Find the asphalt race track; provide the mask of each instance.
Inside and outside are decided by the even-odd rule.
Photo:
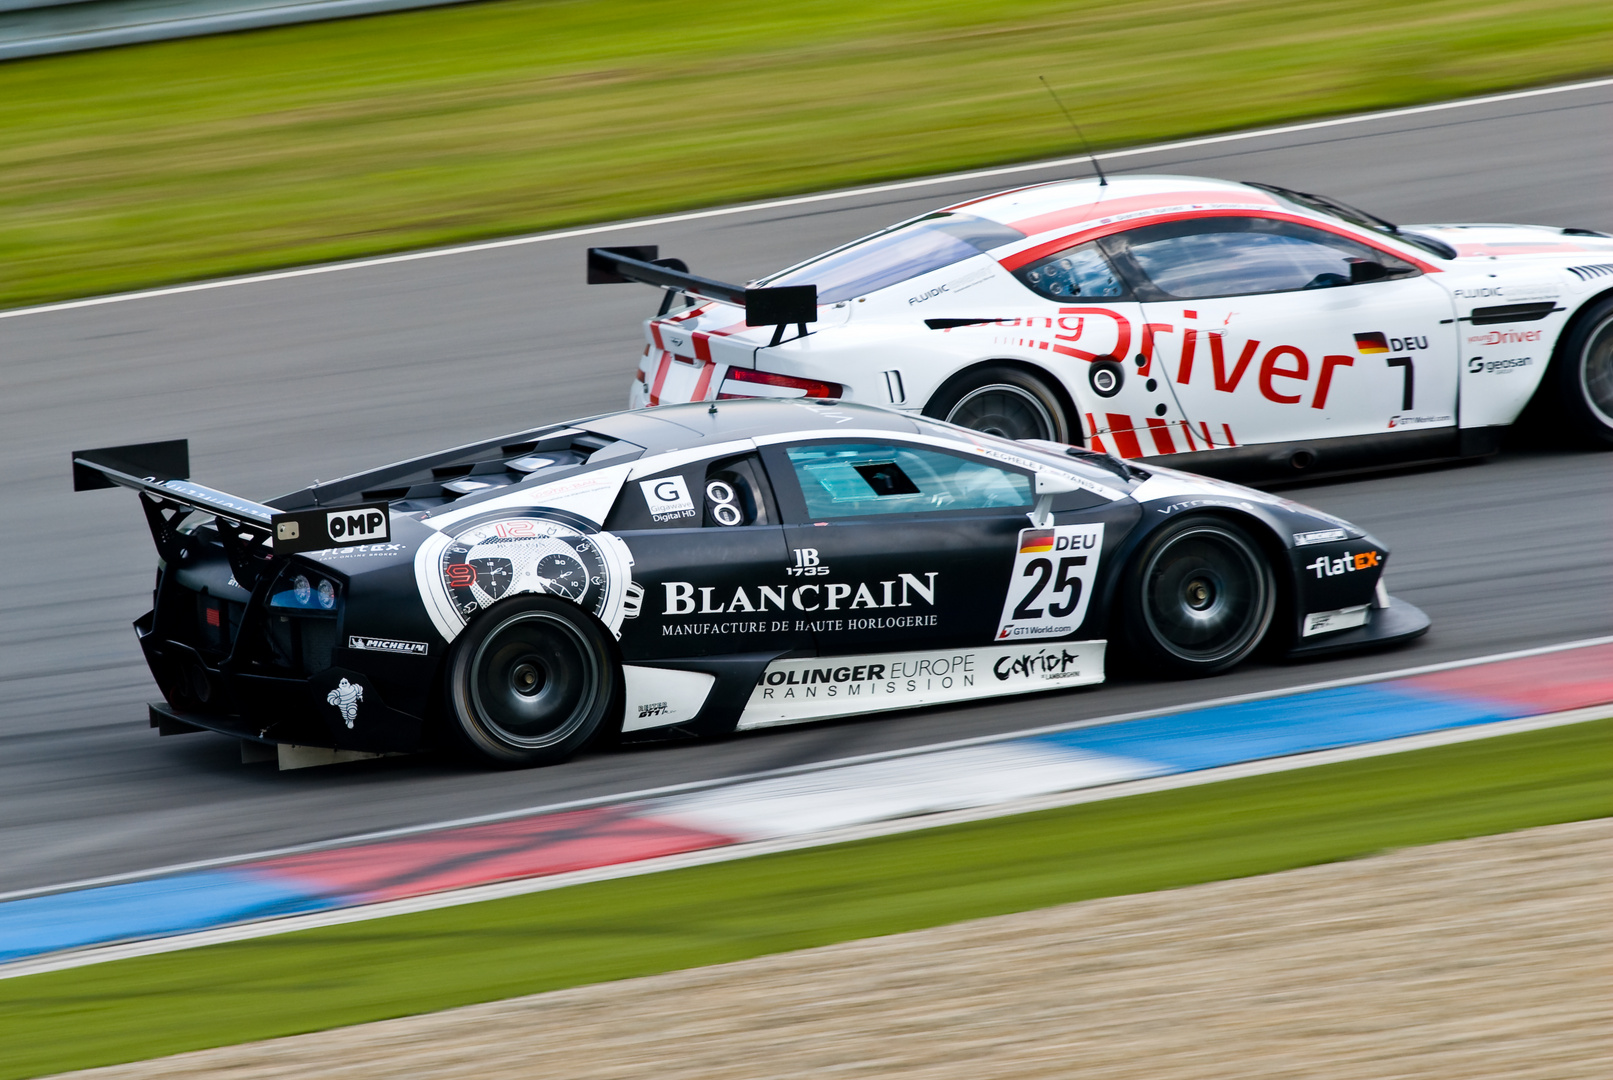
[[[1127,684],[659,748],[597,752],[560,768],[501,774],[428,759],[395,759],[281,774],[268,765],[240,766],[235,742],[209,734],[159,739],[147,726],[144,703],[156,696],[128,624],[147,607],[155,556],[134,497],[125,492],[70,493],[69,451],[85,447],[188,436],[197,480],[254,499],[456,442],[621,406],[640,346],[638,325],[657,300],[648,288],[583,286],[583,248],[591,243],[655,243],[709,277],[744,281],[903,217],[968,196],[1068,174],[1068,168],[937,185],[282,280],[0,318],[0,493],[0,892],[357,833],[1383,671],[1613,633],[1613,455],[1572,453],[1522,441],[1491,461],[1298,488],[1286,493],[1367,526],[1390,546],[1389,588],[1432,614],[1433,632],[1409,649],[1289,666],[1251,665],[1209,683]],[[1518,221],[1613,230],[1613,85],[1117,159],[1108,168],[1263,180],[1332,194],[1398,221]]]

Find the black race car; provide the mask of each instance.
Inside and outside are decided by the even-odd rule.
[[[1385,546],[1343,520],[1254,490],[1050,442],[1015,442],[914,415],[826,400],[754,400],[670,406],[542,427],[333,480],[260,504],[190,483],[184,441],[78,451],[73,455],[76,489],[121,485],[138,490],[160,555],[153,607],[134,626],[165,703],[151,705],[152,723],[167,732],[210,729],[279,750],[283,765],[311,746],[331,759],[457,742],[500,764],[559,763],[597,736],[639,740],[711,735],[840,716],[1100,683],[1109,659],[1158,676],[1210,675],[1234,666],[1260,646],[1289,657],[1403,641],[1427,630],[1427,616],[1384,590]]]

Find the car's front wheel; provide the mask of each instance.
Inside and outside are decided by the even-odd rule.
[[[1010,439],[1036,439],[1068,443],[1070,427],[1058,394],[1047,381],[1025,370],[1007,365],[993,364],[974,369],[944,385],[923,410],[926,415],[972,429]]]
[[[1138,668],[1146,673],[1193,677],[1215,674],[1235,666],[1258,647],[1271,624],[1276,607],[1276,587],[1271,567],[1258,542],[1242,527],[1222,518],[1185,518],[1164,528],[1146,543],[1131,566],[1122,600],[1124,637]]]
[[[603,629],[574,606],[550,597],[522,596],[505,601],[480,615],[457,639],[448,665],[447,684],[450,712],[460,739],[467,748],[499,765],[516,766],[555,764],[569,759],[601,729],[613,709],[619,708],[621,673]]]
[[[1592,306],[1575,321],[1559,343],[1551,374],[1561,418],[1576,441],[1587,446],[1613,448],[1613,296]]]

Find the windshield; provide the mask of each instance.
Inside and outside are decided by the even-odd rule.
[[[1248,186],[1267,191],[1303,208],[1337,218],[1356,226],[1389,235],[1442,258],[1455,258],[1458,253],[1450,246],[1434,238],[1402,230],[1391,222],[1328,196],[1299,192],[1269,184],[1246,182]]]
[[[961,261],[1000,245],[1025,238],[1023,233],[1008,226],[971,215],[941,212],[899,225],[854,242],[761,282],[766,286],[817,285],[819,304],[835,303],[866,294]]]

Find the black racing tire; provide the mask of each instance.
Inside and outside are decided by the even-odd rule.
[[[1575,320],[1559,342],[1549,376],[1558,412],[1566,433],[1576,444],[1588,448],[1613,449],[1613,297],[1607,297],[1585,309]]]
[[[463,748],[494,764],[511,768],[563,763],[586,745],[621,707],[623,679],[609,636],[595,620],[565,601],[543,596],[517,596],[495,605],[477,617],[456,640],[447,665],[446,682],[449,715]]]
[[[1148,539],[1129,566],[1121,599],[1122,638],[1131,654],[1127,659],[1140,674],[1199,678],[1228,670],[1256,651],[1271,627],[1279,595],[1268,555],[1246,528],[1222,517],[1195,516],[1173,522]]]
[[[925,415],[1009,439],[1039,439],[1062,443],[1069,443],[1071,427],[1061,397],[1048,381],[1024,369],[1002,364],[990,364],[969,370],[945,384],[923,409]]]

